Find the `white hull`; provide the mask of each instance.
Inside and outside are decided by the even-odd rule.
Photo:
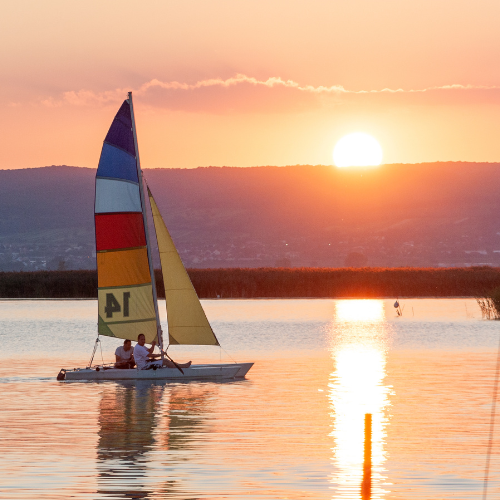
[[[121,369],[111,368],[103,369],[103,367],[84,368],[65,371],[65,376],[63,380],[74,381],[81,381],[88,380],[95,381],[118,380],[157,380],[174,381],[197,380],[230,380],[244,377],[253,365],[253,363],[241,363],[237,364],[216,364],[192,365],[188,368],[183,368],[184,375],[176,368],[171,368],[163,367],[156,370]]]

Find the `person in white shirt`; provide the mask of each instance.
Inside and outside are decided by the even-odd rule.
[[[153,363],[155,359],[161,356],[160,354],[153,354],[154,349],[156,345],[156,341],[153,341],[150,348],[145,347],[145,338],[144,334],[139,334],[138,338],[138,342],[134,348],[134,358],[138,369],[148,369]],[[163,359],[163,366],[166,366],[170,368],[174,368],[175,366],[172,362],[167,359]],[[176,364],[182,368],[188,368],[193,363],[190,361],[188,363],[180,364],[178,363]],[[154,363],[155,364],[160,367],[162,362],[160,361]]]
[[[116,360],[115,364],[115,368],[129,369],[135,367],[135,362],[134,358],[133,351],[130,340],[126,339],[124,342],[123,346],[120,346],[116,349],[115,354]]]

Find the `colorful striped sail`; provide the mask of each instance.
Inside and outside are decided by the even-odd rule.
[[[144,220],[144,207],[142,202],[138,158],[134,136],[131,103],[126,99],[115,116],[104,142],[96,176],[95,209],[95,223],[98,281],[98,330],[100,335],[136,340],[140,333],[145,334],[147,343],[151,343],[157,336],[157,321]]]
[[[152,212],[158,245],[164,283],[167,313],[169,344],[200,345],[220,345],[211,327],[187,272],[182,262],[149,188],[148,194]]]

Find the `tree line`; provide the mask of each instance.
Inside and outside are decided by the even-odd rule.
[[[188,273],[200,298],[253,298],[342,297],[425,297],[484,296],[490,291],[500,286],[500,268],[483,266],[463,268],[263,268],[189,269]],[[93,271],[72,271],[0,272],[0,298],[97,298],[97,273]],[[155,271],[158,298],[164,297],[163,280],[160,270]]]

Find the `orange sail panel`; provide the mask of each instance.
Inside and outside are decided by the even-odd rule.
[[[95,219],[98,280],[98,305],[99,315],[98,328],[99,334],[126,339],[136,340],[139,333],[145,333],[147,343],[151,343],[157,335],[157,327],[144,223],[143,206],[141,200],[135,144],[132,128],[132,120],[129,102],[126,99],[116,115],[105,139],[96,176]]]
[[[98,288],[107,287],[126,286],[143,284],[151,282],[147,249],[143,248],[126,250],[109,251],[97,252],[98,280]]]

